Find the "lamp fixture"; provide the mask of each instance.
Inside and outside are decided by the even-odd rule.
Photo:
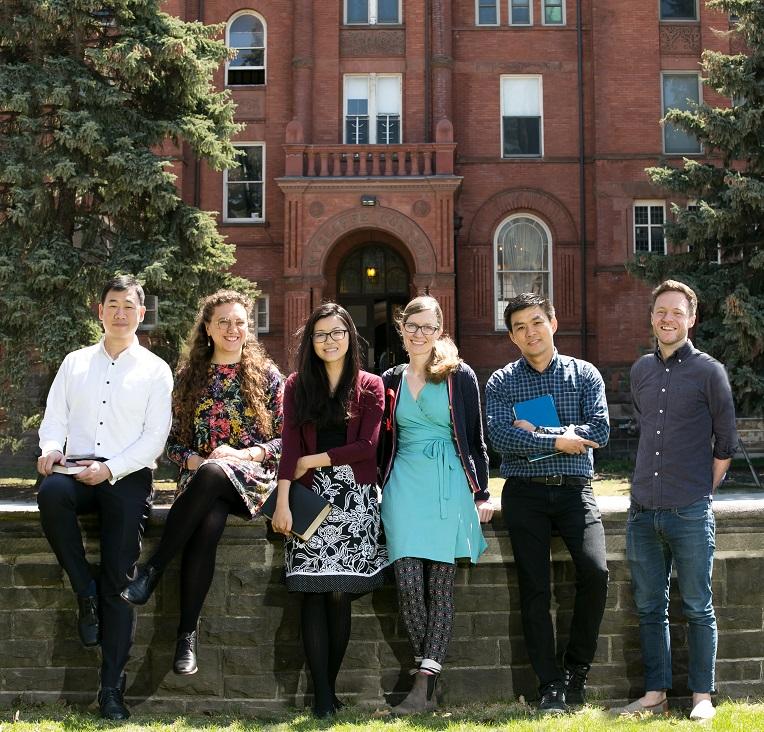
[[[377,206],[377,200],[376,196],[372,195],[368,195],[364,194],[366,195],[362,195],[360,200],[362,206]]]
[[[366,275],[369,280],[369,281],[374,282],[376,278],[377,274],[377,270],[374,266],[370,266],[366,268]]]

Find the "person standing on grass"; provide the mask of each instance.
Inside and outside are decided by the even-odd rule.
[[[696,292],[680,281],[666,280],[653,290],[650,321],[657,344],[655,350],[636,361],[631,370],[631,393],[640,429],[639,444],[627,521],[627,556],[640,623],[640,639],[645,675],[645,695],[615,712],[622,713],[665,713],[668,709],[666,691],[672,687],[671,654],[668,616],[669,590],[672,566],[676,569],[684,614],[688,622],[688,685],[693,694],[691,718],[700,721],[712,718],[716,712],[712,704],[717,635],[711,583],[715,541],[715,525],[711,496],[724,477],[738,444],[734,406],[730,385],[723,365],[691,344],[687,333],[695,323],[697,304]]]
[[[608,578],[604,529],[592,489],[593,449],[604,446],[609,436],[609,418],[603,378],[591,363],[557,353],[553,338],[558,326],[553,305],[541,294],[523,293],[510,300],[503,313],[510,340],[519,348],[522,358],[493,373],[486,386],[487,432],[495,450],[502,455],[501,474],[506,479],[502,495],[502,513],[508,529],[518,574],[523,628],[530,661],[540,681],[541,713],[563,713],[570,704],[585,704],[585,682],[594,657],[607,594]],[[553,625],[550,615],[550,545],[552,529],[557,529],[572,557],[576,573],[574,609],[562,669],[558,666]],[[515,404],[546,395],[552,396],[562,428],[541,426],[514,417]],[[544,459],[528,460],[547,451]]]
[[[78,602],[78,632],[85,647],[101,645],[102,659],[98,701],[102,717],[122,721],[130,716],[123,700],[125,685],[124,669],[128,659],[134,633],[135,612],[120,599],[120,591],[133,578],[152,496],[152,468],[163,449],[171,424],[172,375],[167,363],[138,344],[136,332],[145,315],[143,287],[132,276],[122,275],[110,279],[103,288],[98,313],[105,334],[97,344],[67,354],[51,387],[39,432],[41,453],[36,466],[43,478],[37,497],[43,531],[71,583]],[[77,515],[97,512],[100,520],[100,572],[97,580],[87,562]],[[65,463],[65,455],[88,454],[96,458],[78,461],[85,469],[75,475],[56,474],[53,466]]]

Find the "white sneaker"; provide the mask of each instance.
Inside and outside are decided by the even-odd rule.
[[[699,702],[692,710],[689,719],[696,721],[706,721],[711,719],[716,715],[716,710],[713,706],[711,700],[705,699]]]

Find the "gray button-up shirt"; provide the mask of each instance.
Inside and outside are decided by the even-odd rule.
[[[640,435],[636,465],[632,486],[632,500],[647,508],[676,508],[686,506],[711,495],[713,458],[726,459],[734,455],[738,442],[733,401],[730,385],[723,365],[704,352],[697,350],[689,341],[664,362],[658,350],[639,359],[631,368],[631,393],[640,428]]]

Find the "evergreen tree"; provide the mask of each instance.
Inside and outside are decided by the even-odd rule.
[[[251,284],[228,275],[235,253],[217,232],[214,216],[181,202],[172,169],[184,144],[216,170],[233,165],[236,153],[229,139],[237,130],[232,99],[212,87],[212,74],[228,54],[219,37],[222,28],[185,22],[159,11],[160,0],[40,0],[3,0],[0,4],[0,352],[0,412],[6,435],[18,435],[20,426],[33,426],[52,373],[69,350],[95,342],[101,332],[93,307],[103,282],[116,272],[134,273],[160,301],[160,327],[152,333],[152,348],[173,363],[200,296],[224,285],[253,289]]]
[[[762,414],[764,404],[764,4],[759,0],[708,0],[707,5],[737,17],[733,31],[747,44],[746,53],[730,55],[708,50],[702,52],[703,84],[733,101],[731,107],[713,108],[703,103],[688,111],[669,110],[664,121],[697,136],[709,158],[705,161],[685,159],[681,168],[665,163],[646,170],[652,182],[698,204],[689,208],[672,205],[675,220],[666,224],[666,235],[676,253],[664,256],[638,254],[628,269],[653,284],[669,277],[685,281],[695,289],[700,299],[698,324],[695,333],[696,343],[726,365],[740,414]]]

